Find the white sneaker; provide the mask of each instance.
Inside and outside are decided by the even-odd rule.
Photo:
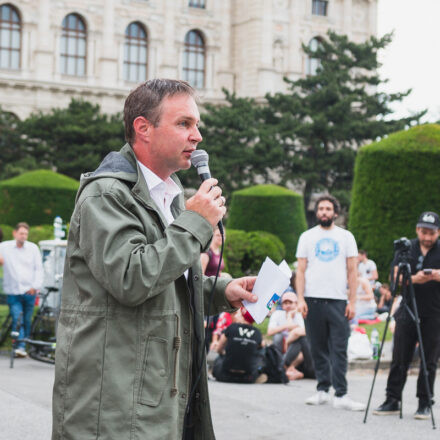
[[[318,391],[317,393],[307,399],[306,399],[305,403],[309,405],[320,405],[328,403],[330,401],[330,397],[328,392],[322,391]]]
[[[16,349],[15,350],[15,357],[25,357],[27,356],[27,352],[24,349],[18,348]]]
[[[364,411],[366,407],[366,405],[362,403],[354,401],[347,396],[349,395],[343,395],[345,396],[337,397],[335,396],[333,400],[333,404],[334,408],[345,409],[353,411]]]

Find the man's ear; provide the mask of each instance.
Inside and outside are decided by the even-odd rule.
[[[137,116],[133,122],[133,128],[135,132],[136,139],[138,139],[146,141],[148,137],[151,125],[151,124],[146,118],[142,116]]]

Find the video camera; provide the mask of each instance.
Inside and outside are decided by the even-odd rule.
[[[396,256],[396,262],[397,264],[402,263],[408,263],[410,259],[410,256],[411,242],[408,238],[404,237],[401,237],[393,242],[395,254]]]

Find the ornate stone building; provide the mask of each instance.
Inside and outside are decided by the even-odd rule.
[[[348,35],[356,42],[376,33],[377,0],[22,0],[0,1],[0,106],[24,119],[33,111],[66,106],[72,97],[80,97],[99,104],[104,112],[111,113],[121,111],[126,94],[138,83],[152,77],[170,77],[186,79],[197,88],[204,99],[211,102],[223,99],[222,87],[234,91],[240,96],[263,97],[265,93],[283,90],[283,75],[293,79],[314,71],[313,59],[306,60],[300,44],[316,44],[329,28]]]

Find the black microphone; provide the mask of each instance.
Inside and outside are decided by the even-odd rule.
[[[203,150],[194,150],[191,154],[191,164],[195,167],[200,178],[202,182],[212,177],[208,166],[209,156],[207,152]],[[220,219],[218,223],[218,227],[222,235],[224,234],[223,225]]]

